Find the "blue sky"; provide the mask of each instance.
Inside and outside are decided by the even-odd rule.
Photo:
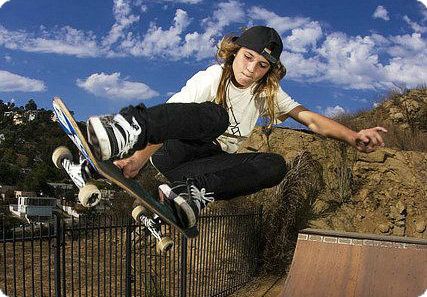
[[[22,105],[32,97],[40,107],[50,108],[53,96],[62,97],[75,112],[78,119],[83,120],[92,114],[114,113],[124,106],[142,101],[149,106],[165,102],[170,95],[178,91],[193,74],[214,63],[215,46],[223,34],[240,32],[241,27],[257,24],[274,27],[281,35],[285,46],[281,59],[289,72],[281,84],[283,89],[295,99],[310,109],[328,115],[338,111],[353,111],[369,108],[380,98],[392,89],[427,85],[427,0],[367,0],[355,1],[343,0],[219,1],[197,0],[114,0],[69,1],[59,0],[0,0],[0,99]]]

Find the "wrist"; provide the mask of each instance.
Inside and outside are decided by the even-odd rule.
[[[356,147],[357,145],[356,141],[358,133],[352,130],[349,130],[352,132],[348,133],[346,140],[349,145]]]

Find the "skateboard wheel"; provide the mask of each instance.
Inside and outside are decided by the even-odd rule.
[[[96,205],[100,202],[101,198],[101,194],[98,188],[94,185],[89,183],[82,187],[79,192],[78,197],[81,203],[84,207],[92,207]]]
[[[162,237],[160,241],[158,241],[156,245],[156,249],[158,253],[164,253],[169,251],[174,245],[174,243],[172,239],[168,237]]]
[[[62,162],[65,158],[66,159],[72,160],[72,155],[70,151],[67,147],[63,146],[60,146],[55,149],[52,155],[52,160],[55,165],[58,169],[62,169]]]
[[[139,205],[135,207],[132,212],[132,216],[135,221],[139,223],[141,223],[142,219],[142,216],[149,217],[149,213],[146,208],[140,205]]]

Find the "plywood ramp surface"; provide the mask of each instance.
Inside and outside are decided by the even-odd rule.
[[[303,297],[301,296],[332,297],[373,296],[378,297],[385,296],[389,297],[420,296],[427,290],[427,241],[407,238],[332,232],[311,229],[307,229],[299,234],[297,245],[289,273],[283,290],[280,296]]]

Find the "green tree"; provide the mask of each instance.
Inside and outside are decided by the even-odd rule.
[[[25,106],[25,110],[37,110],[37,105],[33,99],[30,99]]]
[[[5,162],[0,162],[0,181],[2,184],[9,185],[16,185],[20,179],[20,171],[19,167],[10,164]]]

